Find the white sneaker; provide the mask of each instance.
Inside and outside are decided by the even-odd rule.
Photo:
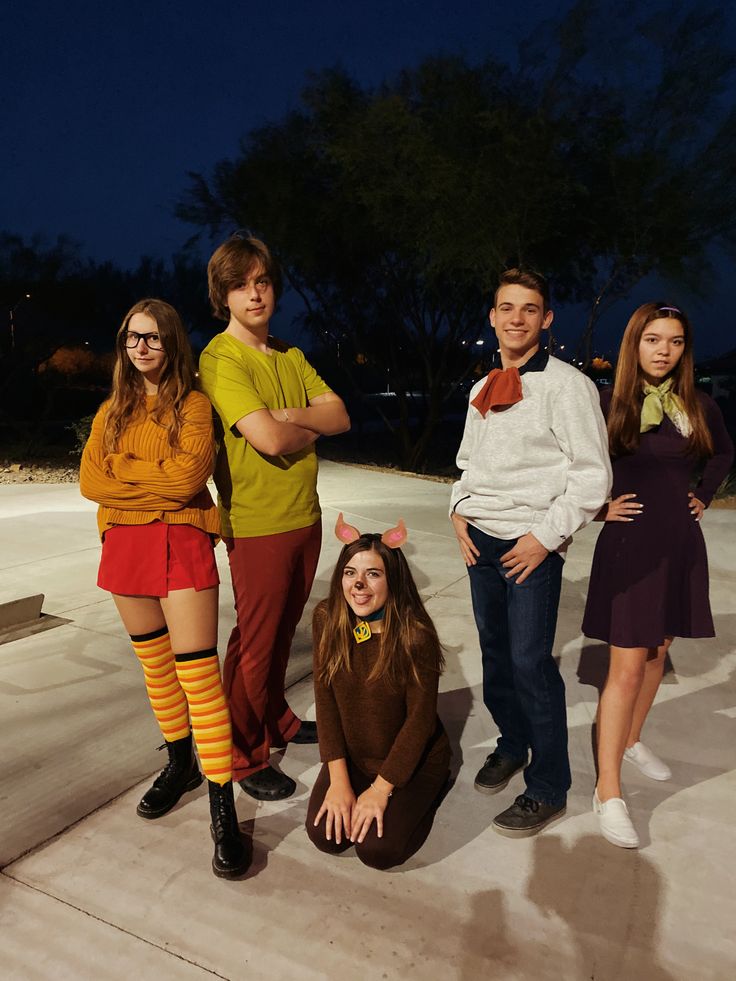
[[[630,819],[626,803],[620,798],[612,798],[601,804],[596,790],[593,797],[593,811],[598,817],[602,834],[610,842],[620,847],[629,848],[635,848],[639,846],[639,838]]]
[[[670,768],[652,751],[640,742],[638,742],[625,750],[623,758],[634,765],[646,776],[654,780],[665,781],[670,779],[672,775]]]

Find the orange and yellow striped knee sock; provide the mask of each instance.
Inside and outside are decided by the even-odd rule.
[[[156,631],[142,635],[131,635],[132,646],[143,668],[145,683],[151,706],[165,740],[170,742],[187,737],[190,733],[189,715],[186,697],[178,679],[168,629],[164,627]]]
[[[218,657],[215,649],[175,655],[176,670],[180,684],[186,694],[194,737],[201,765],[208,780],[221,786],[232,779],[232,736],[230,715],[222,687]]]

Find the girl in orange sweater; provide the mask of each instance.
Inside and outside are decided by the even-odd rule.
[[[203,779],[192,746],[192,729],[209,789],[214,844],[213,872],[229,879],[245,873],[251,861],[250,844],[239,833],[231,780],[232,740],[230,714],[222,691],[217,650],[218,578],[212,541],[219,533],[218,513],[205,484],[213,469],[214,451],[211,404],[194,386],[195,373],[189,341],[177,312],[162,300],[146,299],[131,307],[118,333],[112,392],[95,417],[80,467],[80,493],[99,503],[98,524],[103,544],[97,585],[110,592],[142,666],[150,703],[164,738],[170,761],[138,804],[137,814],[152,820],[168,812],[186,791],[199,787]]]

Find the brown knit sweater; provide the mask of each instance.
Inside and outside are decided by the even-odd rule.
[[[103,455],[102,440],[107,403],[101,406],[94,419],[89,439],[83,452],[80,469],[80,490],[83,496],[99,503],[98,524],[101,537],[111,526],[146,524],[157,520],[173,524],[188,524],[215,535],[220,531],[218,512],[206,485],[214,464],[214,448],[211,404],[201,392],[191,392],[185,401],[178,449],[172,449],[168,441],[168,429],[153,422],[150,414],[155,405],[156,395],[146,397],[146,413],[126,429],[121,438],[117,453]]]
[[[367,642],[352,644],[351,669],[338,672],[329,687],[319,683],[315,664],[314,686],[321,761],[326,762],[349,757],[358,768],[372,777],[379,775],[397,787],[405,786],[421,763],[441,772],[447,771],[451,754],[448,738],[437,715],[438,671],[432,667],[436,662],[436,653],[427,649],[415,655],[421,685],[412,677],[401,687],[394,690],[383,680],[367,682],[381,642],[380,635],[373,635]],[[313,623],[314,650],[316,651],[325,625],[325,601],[315,608]]]

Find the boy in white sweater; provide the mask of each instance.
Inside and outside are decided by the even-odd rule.
[[[563,556],[573,533],[593,519],[610,493],[611,475],[607,435],[594,384],[578,370],[550,356],[540,343],[553,318],[547,283],[538,273],[512,268],[502,274],[489,319],[497,335],[502,370],[496,369],[473,387],[457,463],[462,473],[452,490],[451,518],[468,572],[483,661],[483,698],[500,732],[496,747],[476,776],[475,789],[492,794],[503,790],[516,772],[524,767],[526,791],[493,820],[495,830],[510,837],[528,837],[564,814],[570,784],[564,683],[552,655],[560,593]]]

